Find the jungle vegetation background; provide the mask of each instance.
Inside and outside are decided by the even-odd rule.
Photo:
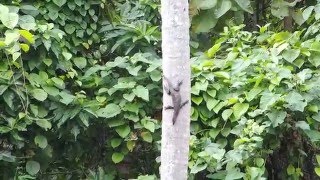
[[[160,1],[154,0],[2,0],[0,6],[0,179],[151,179],[159,177],[159,159],[162,98],[161,58]],[[189,178],[194,179],[317,179],[320,174],[319,133],[320,117],[320,74],[319,70],[320,60],[320,3],[315,0],[191,0],[189,9],[191,21],[190,36],[192,63],[192,99],[191,134],[189,160]]]

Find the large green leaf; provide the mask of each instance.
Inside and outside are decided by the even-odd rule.
[[[277,127],[278,125],[283,123],[286,117],[287,113],[285,111],[273,110],[271,112],[267,113],[267,115],[271,122],[273,127]]]
[[[300,50],[298,49],[287,49],[289,50],[285,50],[282,55],[284,58],[286,60],[291,63],[300,55]]]
[[[34,139],[35,144],[39,146],[39,147],[43,149],[48,145],[46,137],[41,135],[37,135]]]
[[[249,0],[235,0],[236,2],[242,9],[251,14],[253,13],[253,9],[251,5],[251,1]]]
[[[308,60],[309,60],[310,63],[316,67],[318,67],[320,64],[320,52],[315,52],[313,53],[312,53]]]
[[[73,58],[73,61],[76,66],[80,69],[81,69],[85,68],[87,64],[87,60],[83,57],[75,57],[77,58]]]
[[[18,14],[14,13],[1,13],[0,16],[0,20],[1,20],[3,25],[10,29],[12,29],[18,24],[19,18]]]
[[[26,165],[26,170],[30,175],[34,175],[38,173],[40,170],[40,165],[37,161],[33,161],[31,160],[27,162]]]
[[[305,107],[307,106],[307,102],[304,99],[299,93],[295,92],[291,92],[286,96],[285,100],[288,104],[285,106],[287,107],[293,111],[298,111],[303,112]]]
[[[109,104],[103,108],[100,109],[96,112],[99,117],[110,118],[115,116],[119,114],[121,111],[120,107],[117,105],[112,103],[110,104]]]
[[[31,95],[36,99],[40,101],[45,101],[43,100],[47,99],[48,94],[42,89],[34,89],[31,91]]]
[[[247,103],[237,103],[231,108],[233,109],[233,113],[236,119],[240,119],[242,115],[246,113],[249,108],[249,104]]]
[[[216,6],[218,0],[191,0],[191,3],[190,4],[196,7],[198,8],[196,9],[204,9],[202,10],[210,9]]]
[[[58,6],[60,7],[64,5],[67,1],[68,0],[52,0],[53,2],[54,3]]]
[[[114,163],[118,163],[122,161],[124,159],[124,155],[121,153],[116,152],[112,154],[112,160]]]
[[[140,85],[138,85],[133,91],[133,92],[136,96],[141,98],[147,101],[149,101],[149,90],[146,88]]]
[[[275,94],[271,92],[267,92],[269,91],[262,93],[262,96],[260,100],[260,107],[262,110],[266,110],[272,106],[280,97],[282,95],[278,94]]]
[[[116,128],[116,132],[118,133],[120,137],[124,138],[129,135],[129,134],[131,130],[129,126],[128,125],[124,125]]]
[[[218,1],[218,2],[215,8],[214,13],[214,14],[216,18],[220,18],[222,16],[231,8],[232,4],[230,0],[225,0],[221,1]]]
[[[34,17],[30,15],[22,15],[24,16],[20,16],[19,21],[19,23],[20,27],[26,30],[35,30],[36,28],[36,23]]]

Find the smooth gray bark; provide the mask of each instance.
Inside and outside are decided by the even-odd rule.
[[[160,175],[162,180],[187,180],[188,158],[189,148],[190,126],[191,93],[190,73],[191,75],[190,60],[189,35],[189,26],[188,0],[161,0],[162,32],[163,73],[175,86],[181,80],[183,81],[180,90],[182,101],[189,100],[189,103],[182,107],[178,116],[176,123],[172,126],[172,120],[173,110],[167,110],[163,109],[161,152],[161,160]],[[163,106],[173,105],[171,97],[163,91]],[[163,83],[166,84],[165,80]]]

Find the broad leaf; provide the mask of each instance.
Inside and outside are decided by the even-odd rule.
[[[36,99],[40,101],[43,101],[47,98],[48,94],[42,89],[34,89],[31,91],[31,95]]]
[[[26,165],[26,170],[30,175],[34,175],[38,173],[40,169],[40,165],[37,161],[33,161],[31,160],[27,162]]]
[[[112,154],[112,161],[117,164],[117,163],[121,162],[124,158],[124,155],[121,153],[116,152]]]
[[[233,113],[236,119],[240,119],[242,115],[246,113],[249,107],[249,104],[245,103],[237,103],[231,108],[233,109]]]
[[[116,128],[116,132],[118,133],[120,137],[124,138],[129,135],[129,134],[131,130],[129,126],[128,125],[124,125]]]
[[[34,139],[35,144],[39,146],[40,148],[45,149],[43,148],[47,147],[48,144],[47,139],[46,137],[41,135],[37,135]]]
[[[267,115],[271,122],[273,126],[273,127],[277,127],[278,125],[283,123],[285,118],[286,118],[287,113],[284,111],[272,110],[271,112],[267,113]]]
[[[121,111],[120,107],[117,105],[112,103],[110,104],[109,104],[103,108],[100,109],[96,112],[99,117],[110,118],[115,116],[119,114]]]

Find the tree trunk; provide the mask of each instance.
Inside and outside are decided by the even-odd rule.
[[[191,89],[190,76],[191,72],[190,63],[189,34],[189,26],[188,0],[161,0],[162,32],[163,74],[173,85],[175,90],[181,80],[182,83],[178,92],[174,90],[170,95],[163,91],[163,110],[161,152],[161,160],[160,175],[162,180],[186,180],[187,178],[189,145],[190,129],[190,110],[191,106],[190,95]],[[181,104],[187,100],[189,101],[181,108],[174,125],[172,121],[174,113],[174,110],[170,109],[165,109],[166,106],[174,106],[172,99],[172,93],[181,94]],[[163,82],[164,86],[168,87],[168,82],[164,80]]]
[[[293,21],[292,12],[294,8],[295,7],[289,7],[289,16],[284,17],[283,21],[284,23],[284,30],[286,30],[290,32],[292,32],[293,28]],[[294,2],[294,0],[286,0],[286,1],[292,3],[290,2]]]

